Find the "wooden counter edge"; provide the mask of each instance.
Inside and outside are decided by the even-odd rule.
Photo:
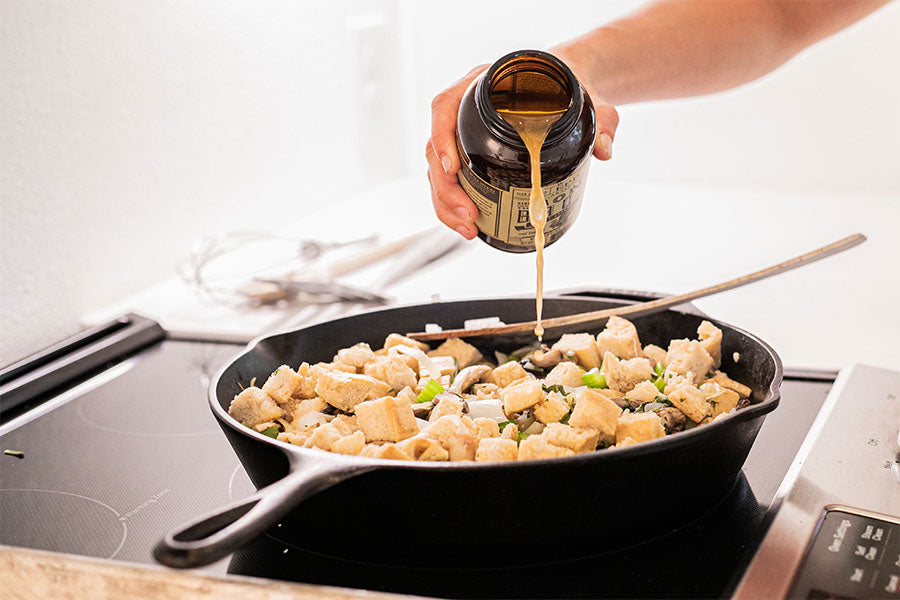
[[[158,599],[274,600],[293,598],[309,598],[315,600],[408,600],[415,597],[389,593],[261,579],[239,576],[214,576],[191,570],[179,571],[159,566],[117,562],[58,553],[0,545],[0,597],[14,599],[38,599],[79,600],[84,598],[125,600],[153,598]]]

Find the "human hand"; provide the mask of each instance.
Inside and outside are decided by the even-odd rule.
[[[425,153],[428,166],[428,176],[431,187],[433,206],[438,219],[470,241],[478,234],[474,222],[478,214],[478,209],[459,184],[457,176],[460,166],[455,140],[458,114],[462,98],[468,87],[489,65],[479,65],[434,98],[432,102],[432,128],[431,137],[426,143]],[[592,155],[601,160],[609,160],[611,156],[611,147],[619,120],[617,110],[581,80],[593,102],[597,123],[597,132]],[[578,72],[573,69],[577,77]]]

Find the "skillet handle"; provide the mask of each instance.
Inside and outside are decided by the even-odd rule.
[[[293,463],[291,472],[283,478],[257,491],[254,495],[223,507],[167,533],[154,549],[154,559],[167,566],[178,568],[192,568],[210,564],[232,553],[265,531],[290,512],[305,499],[340,482],[373,469],[370,465],[347,465],[325,460],[316,460],[305,463]]]

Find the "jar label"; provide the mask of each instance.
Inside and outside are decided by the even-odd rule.
[[[460,184],[475,204],[479,211],[475,224],[485,234],[508,244],[534,250],[534,229],[529,220],[530,187],[510,187],[506,190],[495,187],[477,175],[464,160],[458,175]],[[545,227],[546,245],[553,243],[571,226],[579,212],[591,158],[587,159],[567,178],[542,188],[548,208],[548,219]]]

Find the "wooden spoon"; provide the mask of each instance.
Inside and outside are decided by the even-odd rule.
[[[739,287],[803,266],[844,251],[865,241],[866,237],[861,234],[854,234],[828,245],[756,272],[692,292],[636,304],[541,320],[544,328],[548,329],[576,324],[596,324],[614,315],[629,315],[635,317],[661,311],[670,307]],[[408,337],[422,341],[441,340],[456,337],[474,337],[490,335],[498,335],[531,331],[536,327],[536,321],[530,321],[499,326],[474,329],[454,329],[431,333],[424,332],[408,333]]]

